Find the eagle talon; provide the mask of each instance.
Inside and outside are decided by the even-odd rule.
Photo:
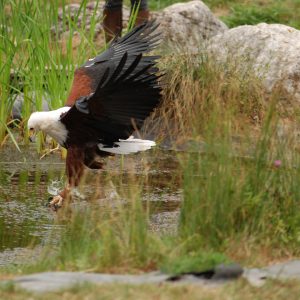
[[[52,202],[53,196],[50,196],[45,202],[45,204],[44,202],[45,207],[49,207],[50,205],[51,200]]]
[[[57,211],[58,208],[62,207],[63,201],[64,200],[62,196],[58,195],[56,195],[56,197],[55,195],[49,203],[48,206],[56,211]]]

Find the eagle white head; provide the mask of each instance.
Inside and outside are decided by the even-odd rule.
[[[60,120],[61,115],[66,112],[71,108],[69,107],[63,107],[56,110],[45,112],[36,112],[32,113],[28,121],[27,125],[30,132],[30,140],[32,141],[35,135],[38,131],[42,131],[49,135],[53,138],[61,145],[63,145],[67,138],[68,132],[63,124]]]

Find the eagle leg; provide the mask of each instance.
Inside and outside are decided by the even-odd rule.
[[[66,160],[66,172],[68,180],[68,183],[64,189],[57,195],[53,197],[49,204],[49,206],[55,210],[62,206],[64,199],[70,196],[71,189],[79,185],[79,184],[84,172],[84,150],[79,147],[72,146],[68,148]]]
[[[84,158],[84,162],[85,166],[86,166],[91,169],[102,169],[103,165],[101,162],[95,160],[95,157],[98,156],[97,151],[98,147],[96,146],[94,147],[90,147],[85,149]]]

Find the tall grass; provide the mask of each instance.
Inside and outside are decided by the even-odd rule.
[[[298,165],[300,160],[297,152],[290,156],[289,146],[279,142],[279,145],[273,145],[272,138],[274,130],[270,125],[261,134],[258,141],[254,147],[253,157],[247,158],[235,157],[232,144],[228,143],[229,137],[225,140],[209,140],[209,152],[205,155],[194,154],[189,156],[188,163],[185,169],[184,196],[181,218],[182,235],[187,237],[193,234],[201,239],[205,243],[220,249],[225,246],[228,241],[236,239],[253,239],[258,244],[281,249],[291,249],[297,252],[299,245],[300,216],[296,208],[299,204],[299,190],[297,186],[300,176]]]
[[[218,128],[223,128],[225,119],[230,121],[229,129],[232,135],[241,135],[245,129],[252,125],[253,135],[256,134],[261,125],[269,104],[270,97],[261,84],[261,81],[249,72],[242,74],[236,69],[235,65],[230,62],[223,65],[216,64],[212,58],[204,51],[196,55],[186,55],[180,54],[165,58],[161,60],[161,65],[162,69],[166,70],[167,75],[164,80],[166,83],[164,90],[164,102],[161,108],[157,110],[150,120],[145,124],[145,132],[154,132],[163,139],[166,135],[176,143],[180,143],[188,141],[189,139],[202,141],[204,136],[207,131],[214,131],[215,136],[219,136],[225,133]],[[278,90],[278,99],[282,93]]]
[[[299,190],[296,185],[299,180],[299,166],[298,141],[295,130],[287,130],[281,135],[281,120],[285,119],[296,125],[298,120],[297,109],[292,109],[293,105],[290,98],[280,87],[271,93],[267,93],[259,80],[252,73],[242,74],[229,62],[223,66],[216,66],[208,55],[181,57],[181,64],[176,58],[176,68],[169,60],[166,66],[171,68],[170,79],[171,85],[165,89],[165,106],[157,113],[166,116],[166,124],[160,124],[159,132],[163,135],[165,130],[172,134],[174,142],[194,141],[190,148],[193,153],[183,155],[181,159],[184,173],[184,196],[179,227],[181,237],[185,240],[191,239],[190,246],[192,250],[201,247],[223,252],[233,240],[257,242],[257,247],[262,246],[298,254],[300,222],[300,215],[297,210],[299,203]],[[196,141],[202,141],[204,145],[201,149]],[[285,107],[282,102],[290,103],[290,108]],[[204,153],[198,152],[204,148]],[[173,134],[179,131],[179,135]]]
[[[300,7],[298,0],[277,1],[275,0],[258,0],[250,1],[244,0],[240,1],[234,0],[206,0],[205,2],[212,10],[217,12],[221,16],[220,18],[231,28],[242,25],[253,25],[264,22],[267,23],[276,23],[288,25],[299,29],[300,25],[298,16]]]
[[[299,255],[300,214],[298,209],[300,192],[298,186],[300,175],[298,165],[300,160],[295,140],[288,135],[278,138],[278,120],[288,115],[279,105],[284,95],[281,91],[271,94],[266,92],[256,77],[243,78],[233,70],[217,68],[208,57],[181,57],[181,61],[176,57],[167,60],[165,67],[170,69],[169,80],[172,84],[165,89],[165,105],[157,113],[166,118],[159,128],[161,136],[166,129],[176,143],[193,139],[188,153],[173,154],[179,159],[181,167],[173,171],[173,177],[183,177],[183,198],[177,233],[159,233],[149,230],[150,212],[148,202],[142,199],[143,187],[150,183],[147,173],[149,166],[143,168],[145,176],[131,175],[126,189],[120,188],[116,190],[118,196],[113,200],[112,205],[97,207],[91,198],[88,209],[76,209],[66,206],[59,214],[58,222],[63,222],[66,228],[55,251],[50,247],[45,259],[31,270],[42,269],[73,269],[116,272],[134,272],[159,269],[172,273],[204,270],[222,262],[233,260],[243,263],[251,256],[251,264],[260,253],[267,251],[267,260]],[[107,181],[116,183],[123,180],[118,172],[118,176],[107,175]],[[204,151],[200,154],[197,141],[204,141]],[[289,118],[295,122],[297,116],[290,112]],[[98,189],[105,189],[105,183],[99,182]],[[170,185],[181,183],[174,180],[169,180]]]
[[[230,248],[237,241],[247,241],[256,251],[266,246],[269,251],[270,259],[274,258],[272,251],[277,248],[282,255],[298,255],[300,226],[299,201],[299,157],[293,136],[278,137],[279,118],[289,119],[292,123],[298,119],[296,113],[279,104],[282,99],[289,100],[280,88],[272,93],[267,93],[261,84],[260,80],[251,74],[242,75],[229,65],[219,66],[208,56],[204,54],[189,56],[182,55],[164,58],[160,63],[167,72],[163,106],[157,110],[145,127],[145,131],[152,132],[162,139],[169,138],[175,145],[192,141],[187,148],[191,152],[176,154],[182,167],[175,171],[174,177],[183,177],[182,187],[184,196],[177,234],[158,234],[149,230],[150,206],[142,201],[142,187],[147,184],[148,178],[133,176],[126,190],[119,190],[113,206],[99,208],[90,198],[90,208],[75,208],[66,206],[59,213],[57,223],[66,225],[56,249],[50,244],[46,255],[30,270],[43,269],[72,269],[106,271],[150,270],[160,268],[171,272],[198,271],[228,259],[221,253],[230,253]],[[12,1],[6,3],[9,11],[1,14],[4,24],[2,38],[8,50],[1,49],[2,64],[0,77],[2,84],[1,95],[11,94],[11,89],[18,92],[22,89],[9,82],[9,70],[12,66],[24,75],[24,92],[27,97],[24,114],[25,120],[32,108],[39,109],[44,89],[48,92],[52,109],[62,105],[72,78],[64,77],[65,71],[55,68],[60,65],[72,71],[75,64],[87,59],[86,49],[95,52],[91,46],[92,34],[87,40],[83,29],[76,28],[76,23],[65,11],[64,16],[70,22],[71,30],[77,30],[83,39],[76,54],[72,53],[72,33],[68,38],[67,56],[60,52],[60,40],[51,38],[49,24],[57,24],[57,3],[46,17],[43,13],[48,5],[38,1]],[[9,97],[1,103],[1,121],[6,125],[9,118],[10,102]],[[37,94],[36,103],[31,102],[29,94],[33,89]],[[113,179],[109,175],[106,180],[123,180],[117,176]],[[170,180],[170,184],[181,184],[174,180]],[[80,7],[85,10],[86,1]],[[200,141],[205,149],[199,148]],[[10,26],[17,29],[9,31]],[[248,254],[243,253],[241,260]]]
[[[300,25],[299,21],[297,17],[300,7],[298,1],[273,1],[266,3],[262,3],[253,1],[255,3],[234,3],[229,7],[230,11],[227,16],[223,17],[223,20],[230,28],[242,25],[253,25],[264,22],[272,24],[273,23],[285,24],[299,29]]]
[[[98,52],[94,45],[95,23],[102,21],[96,19],[95,14],[92,18],[89,34],[85,29],[85,14],[87,1],[82,1],[79,12],[73,17],[69,11],[63,9],[62,20],[63,32],[67,29],[65,24],[68,24],[69,34],[62,37],[59,33],[59,1],[24,0],[26,1],[8,0],[1,2],[0,20],[1,24],[0,41],[0,76],[1,88],[0,93],[1,99],[0,122],[5,125],[10,121],[13,102],[16,94],[23,92],[25,101],[22,113],[23,120],[26,121],[32,110],[42,110],[42,97],[47,99],[50,109],[54,109],[64,105],[73,78],[74,68]],[[75,52],[72,46],[75,31],[80,41]],[[5,137],[7,131],[5,126],[0,126],[0,144]],[[79,15],[83,15],[83,20],[80,27],[76,26]],[[39,139],[39,148],[41,148],[42,138]],[[66,49],[62,51],[63,42]],[[11,76],[12,71],[14,76],[12,81]]]

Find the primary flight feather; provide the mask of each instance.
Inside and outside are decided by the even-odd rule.
[[[155,47],[159,41],[159,34],[154,33],[158,25],[153,22],[148,22],[137,27],[123,37],[113,41],[105,52],[90,60],[75,71],[73,84],[65,106],[57,110],[46,112],[36,112],[31,115],[28,121],[28,127],[32,133],[41,130],[53,137],[59,144],[67,149],[66,166],[66,171],[68,178],[68,184],[64,190],[51,201],[51,205],[55,207],[60,206],[72,187],[78,185],[85,166],[94,169],[99,169],[103,166],[95,158],[115,154],[127,154],[146,150],[154,146],[156,142],[131,138],[132,133],[136,130],[140,129],[144,121],[161,102],[161,86],[159,82],[159,70],[156,64],[158,56],[144,55]]]

